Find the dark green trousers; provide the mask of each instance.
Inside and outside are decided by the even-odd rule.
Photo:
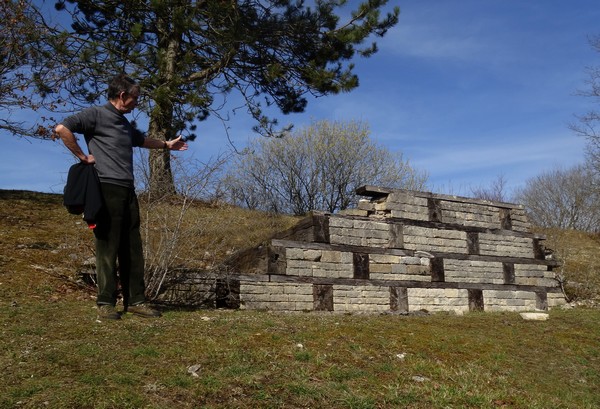
[[[144,262],[140,228],[139,206],[134,189],[107,183],[101,183],[104,206],[98,217],[94,231],[96,239],[96,264],[98,289],[97,304],[106,304],[115,305],[117,300],[118,280],[120,279],[125,305],[133,305],[145,301]]]

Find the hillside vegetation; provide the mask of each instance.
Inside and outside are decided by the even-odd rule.
[[[563,264],[556,271],[566,279],[565,288],[567,299],[575,301],[600,301],[600,256],[600,234],[592,234],[574,230],[540,229],[538,231],[547,237],[545,245],[554,251],[553,257],[557,258]]]
[[[0,369],[0,408],[392,408],[600,408],[600,310],[584,307],[551,310],[548,322],[526,322],[516,313],[472,313],[461,316],[442,314],[419,316],[381,315],[344,315],[333,313],[284,314],[263,311],[191,310],[163,307],[163,318],[148,321],[128,314],[119,322],[97,322],[92,289],[78,281],[77,273],[93,254],[93,236],[80,219],[65,212],[61,196],[28,192],[0,191]],[[272,233],[295,223],[294,218],[276,217],[227,206],[196,203],[184,215],[198,237],[185,239],[174,261],[182,265],[195,260],[197,267],[209,267],[237,249],[262,243]],[[565,261],[562,271],[571,283],[567,288],[572,297],[591,298],[598,295],[598,237],[576,232],[548,232],[547,246]],[[162,203],[162,212],[179,212]]]

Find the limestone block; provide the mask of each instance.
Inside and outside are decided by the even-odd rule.
[[[544,287],[557,287],[558,283],[555,279],[541,278],[527,278],[515,277],[515,284],[520,285],[530,285]]]
[[[289,301],[297,302],[301,302],[312,303],[313,301],[313,296],[312,294],[308,295],[302,294],[290,294],[288,300],[289,298]]]
[[[367,199],[360,199],[357,206],[358,209],[368,211],[374,211],[375,209],[375,203]]]
[[[303,295],[312,296],[313,293],[311,284],[285,284],[281,287],[283,287],[283,292],[287,294]]]
[[[369,271],[371,279],[375,278],[374,277],[373,274],[381,273],[390,274],[392,273],[392,265],[390,264],[386,264],[374,263],[370,262],[369,267]]]
[[[446,293],[446,289],[421,289],[409,288],[408,291],[409,310],[414,311],[424,309],[430,311],[455,311],[464,312],[468,311],[468,291],[463,289],[456,289]],[[445,294],[454,295],[453,297],[450,297]]]
[[[520,315],[524,320],[531,321],[545,321],[549,319],[549,314],[545,313],[529,312],[523,312],[525,313],[520,313]]]
[[[417,257],[407,256],[401,258],[400,263],[407,265],[421,265],[421,258]]]
[[[301,276],[311,276],[313,268],[313,262],[309,261],[301,260],[288,260],[286,268],[286,275]]]
[[[401,256],[394,255],[378,254],[370,254],[369,259],[370,263],[373,264],[395,264],[401,262]]]
[[[387,196],[385,204],[386,203],[390,205],[398,204],[402,205],[407,204],[414,204],[417,198],[413,195],[409,194],[405,192],[392,192]]]
[[[240,284],[240,293],[247,294],[263,294],[265,291],[265,286],[262,284],[258,285],[252,284],[254,283],[246,284],[242,282]]]
[[[405,248],[410,249],[428,251],[435,251],[456,252],[467,253],[467,247],[466,232],[460,231],[446,230],[415,226],[404,226],[404,240]]]
[[[554,308],[552,307],[560,306],[566,304],[566,301],[563,294],[561,293],[548,293],[547,296],[547,303],[549,308]]]
[[[500,219],[499,208],[494,206],[471,203],[465,203],[442,200],[440,202],[443,223],[448,223],[474,227],[495,228],[500,228]]]
[[[316,261],[320,260],[322,252],[320,251],[322,250],[304,250],[304,259],[307,260]]]
[[[407,270],[407,274],[412,275],[425,275],[429,277],[430,277],[430,269],[428,266],[416,265],[408,265],[406,266]]]
[[[251,300],[245,299],[247,300],[242,300],[241,299],[240,304],[243,309],[259,310],[263,310],[268,309],[268,307],[269,303],[259,301]]]
[[[286,270],[285,274],[291,276],[311,276],[312,274],[312,270],[308,270],[304,268],[295,268],[288,266]]]
[[[330,229],[335,228],[341,228],[352,229],[354,224],[353,220],[348,218],[336,217],[335,215],[331,215],[329,219],[329,225]]]
[[[365,238],[367,239],[363,239],[362,244],[363,246],[372,247],[378,247],[387,248],[387,247],[389,243],[389,239],[373,238]]]
[[[377,222],[373,221],[355,220],[354,219],[353,227],[354,229],[367,230],[377,230],[388,231],[389,228],[387,223]]]
[[[341,252],[337,251],[331,251],[326,250],[322,251],[321,261],[323,262],[334,263],[341,263],[342,256]]]
[[[497,290],[483,290],[483,294],[484,300],[489,299],[506,299],[513,298],[515,297],[515,293],[511,291]]]
[[[464,290],[455,289],[445,288],[447,289],[443,289],[443,296],[446,297],[452,298],[453,297],[457,297],[455,298],[461,297],[461,292],[464,292]]]
[[[479,236],[479,246],[481,255],[486,255],[511,257],[534,258],[533,245],[533,239],[529,238],[498,235],[487,233],[481,233]]]
[[[462,260],[444,259],[444,266],[445,281],[450,282],[488,283],[491,284],[504,284],[504,279],[503,267],[501,262],[494,262],[470,260]]]
[[[391,210],[390,215],[395,218],[401,218],[413,220],[425,221],[429,221],[429,213],[426,207],[420,212],[414,212],[403,210]]]
[[[370,214],[368,210],[363,210],[359,208],[360,209],[345,209],[338,212],[339,215],[351,216],[355,216],[366,217]]]
[[[346,245],[361,246],[362,242],[360,238],[356,237],[351,237],[336,235],[330,235],[330,240],[332,244],[341,244]]]
[[[390,271],[394,274],[406,274],[408,270],[407,269],[407,265],[403,264],[396,264],[392,265],[392,271]]]
[[[515,298],[525,299],[527,300],[531,300],[535,301],[536,299],[536,295],[534,292],[524,291],[515,291]]]
[[[427,206],[427,198],[416,196],[412,194],[405,192],[391,192],[387,197],[386,203],[390,205],[400,204],[401,205],[410,205]]]
[[[319,266],[315,266],[312,271],[312,275],[315,277],[328,278],[334,278],[332,279],[342,278],[353,279],[353,269],[352,265],[346,266],[345,268],[341,268],[339,264],[329,268],[323,268]]]
[[[300,260],[304,258],[304,251],[303,249],[295,248],[286,248],[286,258],[289,262],[289,260],[300,259]]]
[[[344,264],[352,264],[353,262],[353,253],[351,252],[342,252],[341,255],[341,263]]]
[[[373,204],[376,211],[381,211],[385,212],[385,211],[389,210],[387,202],[378,202]]]
[[[293,305],[295,305],[295,311],[313,311],[314,309],[314,305],[313,301],[309,302],[297,302]]]
[[[515,264],[515,277],[544,277],[547,272],[547,266],[543,265],[527,264]]]

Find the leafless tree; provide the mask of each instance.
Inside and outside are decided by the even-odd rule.
[[[60,99],[55,97],[47,101],[48,91],[45,84],[49,76],[57,75],[50,69],[43,76],[35,72],[38,67],[49,65],[50,40],[56,34],[55,29],[49,26],[40,12],[29,0],[1,0],[0,5],[0,62],[0,132],[22,137],[50,138],[50,126],[55,124],[49,113],[61,104]]]
[[[578,120],[577,122],[570,124],[570,128],[578,135],[585,137],[588,141],[586,152],[589,165],[598,174],[600,174],[600,111],[598,108],[600,105],[600,65],[586,67],[587,78],[584,89],[578,91],[578,95],[588,98],[594,106],[587,113],[577,116]],[[589,41],[592,48],[596,51],[600,53],[600,35],[590,37]]]
[[[532,223],[541,227],[553,227],[565,229],[573,229],[591,232],[600,232],[600,196],[598,186],[598,180],[589,166],[579,165],[569,169],[557,169],[546,172],[528,180],[525,187],[516,192],[516,199],[525,205]]]
[[[507,180],[503,174],[499,174],[495,180],[493,180],[489,186],[485,186],[481,185],[477,187],[471,188],[471,193],[474,198],[486,200],[491,201],[502,202],[506,202],[511,200],[507,195]]]
[[[257,209],[300,215],[312,210],[323,210],[331,212],[344,209],[356,204],[358,198],[355,192],[358,187],[366,184],[418,190],[424,188],[428,174],[415,169],[399,154],[394,154],[387,149],[379,146],[371,140],[369,127],[364,123],[354,121],[348,122],[318,121],[287,136],[276,139],[257,139],[251,144],[246,153],[237,158],[224,182],[230,195],[230,200],[237,204]]]

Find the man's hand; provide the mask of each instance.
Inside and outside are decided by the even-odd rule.
[[[180,140],[182,139],[182,135],[179,135],[177,138],[166,142],[167,149],[171,150],[182,151],[187,150],[188,148],[188,144],[184,141]]]
[[[89,154],[90,155],[86,155],[84,159],[81,159],[81,162],[88,164],[93,164],[95,163],[95,159],[93,155]]]
[[[95,163],[94,155],[86,155],[79,145],[76,138],[72,132],[67,128],[61,124],[60,124],[55,127],[54,133],[62,140],[64,144],[80,161],[84,163],[91,164]]]

